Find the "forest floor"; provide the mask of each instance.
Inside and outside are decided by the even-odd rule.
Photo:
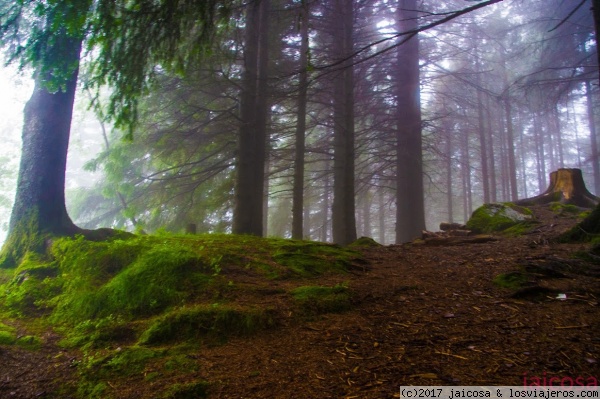
[[[564,378],[565,384],[579,377],[584,384],[600,380],[600,267],[578,260],[576,254],[589,248],[582,244],[558,244],[553,238],[576,223],[575,217],[558,216],[546,209],[538,208],[533,211],[541,222],[531,233],[518,237],[498,237],[486,242],[469,242],[437,240],[363,249],[364,260],[348,274],[319,277],[314,283],[325,285],[344,283],[353,291],[353,308],[341,313],[325,314],[300,323],[292,314],[293,310],[279,292],[290,282],[257,280],[250,276],[240,276],[241,282],[254,289],[238,291],[238,301],[273,306],[280,309],[281,321],[278,328],[261,332],[250,337],[235,337],[220,345],[205,346],[187,354],[193,365],[187,372],[171,374],[167,384],[184,384],[191,381],[208,381],[208,398],[398,398],[401,385],[520,385],[546,382],[552,377]],[[52,390],[58,385],[66,386],[77,379],[77,361],[82,354],[57,347],[55,336],[49,332],[41,349],[33,351],[11,346],[0,346],[0,398],[75,397],[68,394],[53,397]],[[159,363],[154,363],[126,378],[117,376],[107,381],[107,396],[118,398],[153,398],[160,389],[148,376],[162,373]],[[527,270],[525,287],[519,290],[500,287],[492,281],[498,274]]]

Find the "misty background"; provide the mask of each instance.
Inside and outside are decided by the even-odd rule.
[[[482,202],[511,201],[516,189],[519,198],[534,196],[547,187],[549,173],[561,167],[581,167],[589,190],[598,195],[598,156],[592,148],[596,137],[589,135],[598,107],[597,67],[591,14],[587,5],[574,11],[574,1],[504,1],[419,34],[425,211],[427,228],[434,231],[442,221],[464,222]],[[232,181],[238,88],[241,72],[241,36],[235,28],[214,56],[185,77],[165,73],[143,102],[140,124],[131,141],[123,139],[127,135],[104,122],[102,109],[89,110],[89,93],[82,89],[77,94],[67,169],[67,206],[75,224],[87,228],[106,227],[150,231],[162,229],[182,232],[188,223],[197,223],[199,232],[231,232]],[[356,186],[357,235],[371,236],[382,243],[393,243],[395,206],[389,112],[394,107],[390,75],[397,65],[392,51],[355,64]],[[299,35],[293,13],[283,8],[272,11],[270,96],[266,235],[291,237],[292,172],[297,84],[295,74],[299,51]],[[331,109],[328,78],[313,70],[308,95],[306,138],[305,238],[331,241],[331,216],[328,210],[332,200]],[[11,210],[18,167],[23,107],[34,87],[27,71],[20,73],[8,66],[0,76],[0,135],[0,241],[4,240]],[[375,55],[386,44],[372,45],[396,32],[393,7],[381,0],[361,4],[355,15],[354,48],[370,46],[366,53]],[[328,48],[323,11],[315,6],[310,17],[310,58],[317,66]],[[463,0],[423,5],[422,26],[431,18],[465,6]],[[508,154],[513,150],[515,155],[513,172]],[[511,171],[516,177],[516,187],[511,187]],[[231,21],[242,29],[242,19]],[[512,107],[507,117],[506,103]]]

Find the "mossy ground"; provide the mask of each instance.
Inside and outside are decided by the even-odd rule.
[[[502,232],[513,236],[522,234],[528,231],[536,222],[533,217],[533,213],[530,209],[510,203],[503,203],[501,204],[485,204],[474,211],[471,217],[466,224],[466,228],[476,233],[498,233]]]
[[[510,272],[497,275],[493,280],[493,283],[500,287],[510,289],[517,289],[522,287],[526,284],[528,280],[528,276],[526,273],[519,271]]]
[[[274,307],[273,301],[287,301],[282,305],[305,316],[339,311],[350,308],[348,287],[338,284],[327,287],[306,285],[306,280],[327,276],[343,278],[353,261],[360,257],[358,252],[333,245],[314,242],[227,235],[161,235],[120,237],[102,241],[89,241],[82,237],[55,239],[47,258],[28,254],[18,266],[12,269],[0,269],[0,312],[32,328],[33,322],[58,331],[62,336],[62,346],[84,350],[84,356],[78,366],[80,376],[76,396],[84,398],[110,398],[105,380],[118,381],[132,374],[143,373],[156,382],[169,377],[164,371],[177,366],[183,359],[177,349],[196,345],[219,345],[233,336],[246,336],[277,327],[281,310]],[[203,382],[196,384],[171,384],[156,397],[171,398],[203,397],[207,385]],[[40,338],[29,336],[18,339],[15,330],[6,324],[0,324],[0,345],[19,345],[33,349],[41,343]],[[249,295],[259,298],[250,306],[246,304]],[[157,375],[148,370],[166,368]]]
[[[292,296],[299,306],[301,314],[309,317],[324,313],[331,313],[344,311],[351,308],[351,293],[347,285],[343,284],[338,284],[332,287],[322,286],[304,286],[298,287],[291,291]]]

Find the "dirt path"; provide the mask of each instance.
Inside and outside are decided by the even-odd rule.
[[[535,378],[561,377],[566,382],[580,377],[584,383],[600,379],[600,273],[573,259],[574,252],[584,249],[582,245],[552,244],[552,237],[575,222],[571,219],[556,218],[539,210],[544,221],[535,233],[521,237],[466,245],[437,245],[411,244],[367,249],[368,268],[345,276],[317,280],[320,285],[346,281],[355,294],[355,308],[345,313],[324,315],[317,320],[303,324],[291,321],[280,328],[249,338],[233,338],[227,344],[190,353],[198,371],[172,383],[201,379],[210,381],[210,398],[397,398],[400,385],[519,385],[536,382]],[[49,347],[40,352],[0,349],[3,362],[0,368],[0,397],[31,398],[43,396],[53,372],[66,379],[75,374],[67,355]],[[497,287],[492,281],[498,274],[517,270],[520,265],[534,271],[549,270],[562,278],[532,277],[532,287],[515,297],[512,291]],[[153,397],[156,388],[141,375],[125,384],[109,383],[114,389],[111,393],[120,398]],[[566,294],[566,300],[557,299],[558,294]]]

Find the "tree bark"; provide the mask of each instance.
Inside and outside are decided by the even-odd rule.
[[[516,173],[516,166],[514,142],[514,130],[512,114],[512,107],[510,98],[507,93],[507,96],[504,100],[506,123],[507,141],[508,163],[508,170],[510,186],[510,197],[513,202],[518,199],[518,191]]]
[[[300,9],[301,37],[301,41],[299,67],[300,69],[298,86],[299,84],[298,100],[297,121],[295,137],[295,142],[296,146],[295,151],[294,171],[293,194],[292,217],[292,238],[297,239],[302,239],[304,235],[304,222],[303,218],[304,198],[305,137],[306,125],[307,91],[307,76],[309,44],[308,27],[308,6],[304,0]]]
[[[488,162],[486,134],[482,92],[480,89],[481,85],[480,67],[480,63],[477,46],[475,48],[476,78],[476,83],[477,87],[476,90],[478,121],[478,130],[480,149],[480,154],[481,172],[483,191],[483,197],[484,203],[490,203],[490,196]]]
[[[385,224],[385,208],[384,210],[385,205],[384,190],[381,186],[378,191],[378,209],[379,241],[382,245],[386,243]]]
[[[562,238],[566,240],[575,241],[589,240],[600,234],[600,204],[598,204],[590,215],[574,228],[563,235]],[[594,20],[596,44],[597,48],[600,41],[600,0],[592,0],[592,8]],[[597,55],[598,64],[600,64],[600,51],[596,51]],[[594,162],[598,163],[598,160],[594,158]],[[600,69],[599,71],[599,78],[600,76]]]
[[[44,252],[46,239],[51,236],[70,235],[79,231],[68,215],[65,203],[65,174],[72,116],[78,73],[78,66],[58,92],[50,92],[48,84],[52,77],[38,72],[35,79],[35,89],[24,110],[24,122],[22,134],[22,150],[15,201],[12,211],[9,227],[9,233],[2,251],[0,266],[13,267],[20,261],[27,251]],[[63,38],[57,51],[74,65],[78,65],[81,46],[81,39]]]
[[[448,220],[450,223],[454,222],[453,189],[452,182],[453,184],[452,158],[453,149],[452,142],[452,137],[448,123],[444,120],[442,123],[443,128],[443,132],[445,137],[446,170],[446,201],[448,216]]]
[[[596,47],[598,49],[600,41],[600,0],[592,0],[592,10],[593,14],[595,31]],[[600,64],[600,51],[596,51],[597,55],[597,60],[599,66]],[[600,68],[598,72],[600,77]]]
[[[487,134],[489,138],[488,143],[488,151],[487,155],[490,162],[489,166],[490,182],[490,198],[491,202],[497,202],[497,191],[496,170],[494,138],[492,124],[493,119],[492,116],[490,104],[490,96],[486,96],[486,115],[488,123],[487,124]]]
[[[462,132],[463,134],[461,148],[461,174],[463,201],[463,220],[467,221],[472,213],[473,209],[471,175],[471,169],[469,153],[470,148],[469,145],[469,133],[467,129]]]
[[[263,220],[264,183],[265,174],[266,126],[268,111],[266,104],[268,51],[267,47],[268,39],[268,12],[270,4],[269,0],[257,0],[248,4],[246,23],[246,44],[244,54],[244,66],[240,110],[241,123],[238,147],[237,171],[235,187],[235,201],[232,233],[239,234],[248,234],[262,236],[264,231]]]
[[[342,245],[346,245],[356,240],[355,193],[355,170],[354,159],[355,155],[354,122],[354,70],[351,57],[341,64],[341,69],[334,78],[334,195],[332,207],[332,226],[333,242]],[[354,9],[353,0],[335,0],[334,26],[335,26],[334,38],[338,51],[337,56],[341,59],[346,59],[353,51],[353,31]]]
[[[414,36],[398,47],[396,72],[396,111],[397,115],[396,164],[397,183],[396,188],[396,243],[408,242],[420,236],[425,227],[424,197],[422,159],[421,117],[420,100],[419,45],[418,36]],[[418,13],[416,0],[398,0],[398,17],[399,31],[411,31],[418,27]]]
[[[600,199],[589,192],[586,188],[582,173],[580,169],[571,169],[564,168],[556,170],[550,174],[550,185],[544,193],[534,197],[520,200],[514,203],[525,206],[547,204],[551,202],[557,202],[587,208],[592,208],[597,205]]]
[[[589,80],[585,80],[586,95],[587,113],[590,136],[591,160],[593,169],[594,183],[594,189],[596,194],[600,194],[600,159],[598,151],[598,141],[593,106],[593,98],[591,84]]]

